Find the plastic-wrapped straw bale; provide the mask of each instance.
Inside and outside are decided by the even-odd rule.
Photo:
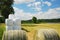
[[[3,35],[2,40],[27,40],[28,39],[25,31],[21,30],[8,30],[10,31],[5,31]]]
[[[36,30],[34,37],[34,40],[60,40],[60,38],[57,32],[53,29],[39,29],[41,30]]]
[[[15,18],[14,14],[10,14],[8,19],[14,19]]]
[[[13,21],[14,20],[8,19],[6,19],[5,22],[6,26],[6,30],[12,30],[13,28],[13,24],[14,26]]]
[[[15,19],[14,22],[14,28],[13,26],[14,30],[20,30],[21,28],[21,20],[19,19]]]

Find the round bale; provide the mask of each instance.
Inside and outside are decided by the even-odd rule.
[[[10,31],[5,31],[3,35],[2,40],[27,40],[27,36],[25,31],[21,30],[8,30]]]
[[[35,34],[34,35],[34,40],[60,40],[60,38],[57,32],[53,29],[39,29],[41,30],[36,30]]]

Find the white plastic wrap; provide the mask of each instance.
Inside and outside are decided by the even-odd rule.
[[[6,19],[5,22],[7,26],[13,26],[13,20],[11,19]]]
[[[13,26],[14,24],[12,19],[7,19],[5,20],[6,26],[6,30],[13,30]]]
[[[21,20],[19,19],[15,19],[14,22],[14,30],[20,30],[21,28]]]
[[[10,14],[9,17],[9,19],[14,19],[14,17],[15,19],[14,14]]]
[[[5,20],[6,26],[6,30],[20,30],[21,28],[21,21],[18,17],[17,19],[14,14],[10,14],[8,19]]]
[[[40,30],[36,30],[34,36],[35,34],[34,39],[35,40],[59,40],[60,38],[56,30],[52,29],[38,29]]]

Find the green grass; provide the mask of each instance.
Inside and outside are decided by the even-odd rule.
[[[5,29],[5,24],[0,24],[0,40],[2,40],[2,36]]]

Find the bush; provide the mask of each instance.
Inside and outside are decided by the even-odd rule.
[[[32,20],[33,23],[37,23],[37,18],[35,17],[33,17]]]
[[[0,17],[0,23],[4,23],[5,22],[5,18],[4,17]]]

